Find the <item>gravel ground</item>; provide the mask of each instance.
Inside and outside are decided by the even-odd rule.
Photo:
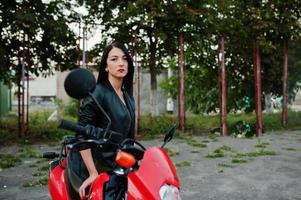
[[[167,146],[172,152],[178,154],[171,157],[176,166],[182,187],[181,194],[183,200],[249,200],[301,200],[301,131],[291,131],[289,132],[266,133],[261,138],[245,139],[240,139],[229,137],[218,137],[214,138],[206,136],[184,137],[187,139],[174,139]],[[21,165],[12,168],[0,170],[0,200],[23,200],[27,199],[36,200],[49,200],[50,197],[48,193],[47,186],[42,186],[36,185],[28,187],[23,187],[39,179],[39,176],[33,176],[41,167],[45,166],[45,162],[37,163],[40,159],[36,158],[29,158],[23,157]],[[14,145],[0,147],[1,153],[10,153],[14,154],[18,153],[20,146]],[[38,152],[43,152],[54,148],[47,145],[33,145],[29,147]],[[220,149],[225,157],[211,158],[206,157],[212,154],[216,149]],[[159,145],[161,141],[145,141],[141,142],[147,146]],[[237,163],[233,163],[233,159],[236,159]]]

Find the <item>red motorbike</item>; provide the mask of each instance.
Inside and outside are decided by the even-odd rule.
[[[78,175],[72,168],[72,162],[71,158],[74,152],[78,152],[82,145],[101,150],[106,150],[102,157],[103,161],[109,160],[111,164],[110,170],[100,173],[94,182],[88,188],[85,199],[94,200],[108,200],[107,194],[114,191],[114,200],[180,200],[180,182],[173,164],[163,147],[171,140],[176,129],[176,125],[172,126],[165,136],[164,141],[161,147],[152,147],[147,149],[139,142],[133,139],[120,139],[118,133],[109,130],[110,124],[109,118],[99,104],[99,109],[108,117],[109,123],[106,129],[89,126],[84,127],[64,120],[60,122],[59,127],[70,130],[74,132],[92,136],[98,139],[85,139],[72,136],[65,136],[61,144],[61,149],[60,153],[52,152],[47,152],[43,154],[44,158],[52,159],[59,158],[49,163],[50,168],[49,181],[48,185],[51,198],[54,200],[74,200],[79,199],[78,190],[83,180]],[[79,83],[78,87],[87,87],[80,90],[76,90],[76,94],[70,90],[71,86],[74,82],[67,82],[81,76],[82,80],[77,79],[77,84],[81,81],[94,83],[93,76],[88,70],[80,69],[76,69],[68,75],[65,81],[65,90],[71,97],[80,98],[89,95],[93,96],[90,92],[78,93],[78,91],[93,90],[93,86],[87,86]],[[110,181],[114,179],[117,184],[118,190],[110,190]],[[113,150],[109,153],[107,149]]]

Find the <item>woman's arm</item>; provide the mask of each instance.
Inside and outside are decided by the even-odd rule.
[[[94,174],[98,174],[98,173],[95,166],[92,156],[91,149],[88,149],[80,151],[80,153],[85,164],[90,176]]]
[[[89,176],[82,184],[79,189],[79,194],[82,199],[86,194],[86,191],[85,191],[87,187],[88,186],[95,180],[98,175],[98,173],[95,166],[92,156],[91,149],[87,149],[80,151],[81,156],[84,162],[89,174]]]
[[[86,194],[86,188],[95,180],[98,175],[98,173],[94,163],[92,155],[91,150],[87,145],[87,147],[83,146],[79,152],[80,152],[83,161],[86,167],[89,174],[89,176],[82,184],[79,189],[79,194],[82,199]],[[90,125],[95,125],[96,114],[97,110],[95,107],[95,103],[93,101],[90,97],[86,97],[88,98],[84,99],[81,105],[80,110],[79,116],[78,123],[83,126]],[[81,135],[85,138],[87,138],[87,136],[83,135]]]

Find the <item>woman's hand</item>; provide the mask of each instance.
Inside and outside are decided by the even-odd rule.
[[[85,195],[86,195],[85,191],[88,186],[92,184],[97,177],[99,175],[96,173],[94,173],[90,175],[82,184],[79,189],[79,194],[81,199],[84,199]]]

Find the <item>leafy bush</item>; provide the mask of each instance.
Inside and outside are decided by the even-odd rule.
[[[64,114],[68,116],[76,117],[78,112],[78,100],[74,99],[70,99],[68,103],[64,108]]]
[[[58,128],[58,121],[49,121],[47,120],[51,113],[50,111],[36,111],[30,115],[29,122],[29,131],[28,136],[40,139],[59,140],[65,135],[71,134],[75,134],[60,128]],[[75,121],[75,118],[68,117],[68,120]]]
[[[62,99],[56,97],[54,100],[55,103],[60,113],[66,116],[76,117],[78,112],[78,100],[71,98],[67,104],[64,104],[63,100],[62,102]]]
[[[27,139],[40,140],[61,140],[64,135],[74,135],[74,133],[61,129],[57,127],[57,121],[47,121],[53,110],[44,110],[40,111],[31,112],[29,118],[29,129]],[[163,114],[159,116],[143,115],[140,120],[140,130],[139,139],[152,139],[161,137],[170,129],[171,124],[179,122],[177,116],[167,114]],[[219,115],[210,116],[212,115],[205,116],[203,115],[191,115],[187,116],[186,127],[190,135],[208,134],[214,130],[219,132]],[[15,141],[17,138],[18,118],[15,116],[8,116],[10,117],[0,118],[0,139],[3,141]],[[256,119],[254,113],[249,113],[247,114],[228,114],[227,118],[228,130],[229,135],[235,131],[235,126],[239,122],[243,122],[243,124],[255,124]],[[283,129],[281,122],[281,113],[275,113],[271,114],[263,114],[263,123],[265,132],[269,132]],[[289,111],[288,116],[288,124],[286,128],[291,129],[301,129],[301,112],[297,112]],[[70,121],[76,122],[76,117],[65,114],[61,117]],[[182,135],[178,130],[175,135]]]
[[[171,124],[176,123],[177,119],[177,118],[171,115],[164,114],[157,117],[154,117],[150,115],[145,115],[141,117],[140,122],[140,134],[146,136],[151,139],[157,135],[161,135],[168,131],[171,125]]]

